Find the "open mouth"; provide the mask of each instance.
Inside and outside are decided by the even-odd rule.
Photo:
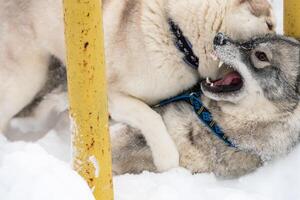
[[[212,80],[206,79],[205,83],[203,84],[204,88],[210,92],[217,93],[226,93],[233,92],[237,91],[241,89],[243,85],[243,81],[241,75],[236,71],[232,71],[225,75],[221,78],[216,80]]]
[[[206,80],[202,81],[203,90],[204,89],[208,91],[208,92],[215,93],[231,93],[239,91],[243,86],[244,82],[242,77],[241,74],[237,71],[231,66],[222,62],[220,62],[219,68],[219,74],[217,79],[215,80],[211,80],[210,78],[206,78]]]

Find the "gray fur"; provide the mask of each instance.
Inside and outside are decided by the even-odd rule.
[[[204,89],[204,101],[218,123],[230,139],[237,145],[238,149],[231,148],[215,137],[198,119],[190,105],[184,102],[168,105],[158,110],[162,117],[170,134],[175,142],[180,154],[180,165],[190,170],[194,173],[212,172],[221,177],[230,178],[237,177],[252,172],[266,162],[287,154],[298,142],[300,127],[299,87],[300,61],[300,46],[298,42],[282,36],[266,36],[261,38],[257,38],[242,44],[228,40],[227,44],[223,46],[215,46],[216,52],[220,60],[231,66],[244,77],[244,86],[240,91],[229,94],[213,94]],[[140,130],[126,126],[117,130],[112,127],[111,135],[118,135],[112,137],[113,161],[114,174],[139,173],[145,170],[155,171],[151,158],[150,148],[144,143],[140,143]],[[254,52],[262,47],[272,57],[268,63],[261,63],[251,58]],[[250,44],[251,48],[244,48]]]
[[[253,47],[252,51],[246,51],[242,52],[244,62],[248,63],[249,69],[252,73],[253,77],[258,81],[262,88],[264,92],[265,97],[276,104],[279,109],[282,110],[292,112],[297,106],[299,102],[299,92],[298,90],[299,86],[299,82],[300,69],[299,71],[300,64],[299,43],[290,39],[279,36],[272,36],[270,35],[263,38],[254,39],[250,41],[254,47]],[[257,47],[262,45],[266,45],[268,49],[272,52],[272,58],[267,66],[261,69],[256,69],[255,64],[251,59],[251,54]],[[277,49],[281,49],[280,51]]]
[[[244,1],[238,0],[138,0],[105,0],[103,4],[103,27],[105,38],[105,53],[107,70],[109,110],[111,116],[114,120],[127,123],[141,130],[152,150],[156,166],[162,171],[179,166],[179,156],[176,147],[166,129],[160,116],[148,106],[178,93],[190,87],[196,83],[200,75],[204,77],[215,77],[218,63],[211,60],[209,54],[212,50],[211,40],[217,31],[223,31],[236,39],[245,39],[260,34],[274,32],[275,19],[270,5],[267,0]],[[0,79],[2,84],[0,88],[0,132],[5,132],[13,117],[34,99],[47,80],[49,59],[52,55],[58,58],[62,63],[66,65],[66,51],[64,37],[63,0],[0,0],[0,18],[1,22],[0,31]],[[173,44],[173,37],[168,24],[168,17],[178,24],[193,45],[194,52],[202,60],[197,73],[188,67],[182,60],[181,55]],[[44,99],[47,103],[42,102],[37,106],[49,113],[58,111],[48,95]],[[60,102],[57,94],[58,90],[55,90],[54,102],[64,105],[66,101]],[[83,46],[89,45],[85,41],[81,41]],[[59,106],[61,111],[64,106]],[[36,116],[41,116],[35,111]],[[51,103],[51,107],[46,104]]]

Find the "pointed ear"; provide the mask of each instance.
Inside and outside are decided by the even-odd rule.
[[[238,6],[241,4],[245,3],[245,2],[249,0],[236,0],[232,1],[233,3],[233,5]]]
[[[240,0],[240,3],[243,3],[248,2],[250,6],[251,12],[256,16],[260,16],[264,15],[266,16],[270,16],[271,10],[271,4],[267,1],[269,0]]]
[[[237,2],[241,4],[247,2],[249,2],[251,4],[266,4],[270,5],[269,1],[267,0],[237,0]]]

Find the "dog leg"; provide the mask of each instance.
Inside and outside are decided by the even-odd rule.
[[[26,133],[31,132],[35,132],[48,131],[52,128],[57,124],[57,120],[61,114],[63,112],[67,110],[68,110],[68,104],[67,93],[62,91],[59,90],[61,89],[57,89],[57,91],[54,91],[45,96],[44,98],[35,109],[32,114],[32,115],[24,117],[18,117],[11,120],[10,125],[14,128]]]
[[[247,152],[242,151],[230,150],[222,150],[222,152],[218,156],[217,162],[215,164],[215,168],[214,172],[217,176],[229,178],[234,178],[239,177],[254,171],[255,170],[260,166],[262,165],[262,161],[261,160],[257,155],[251,154]]]
[[[168,133],[166,128],[160,115],[153,110],[145,103],[136,99],[119,94],[110,94],[109,97],[109,109],[111,117],[115,120],[121,122],[125,123],[140,130],[144,136],[146,140],[152,151],[153,159],[158,171],[164,171],[179,166],[179,154],[175,144]]]
[[[0,132],[6,128],[7,124],[12,117],[22,110],[25,106],[29,104],[42,87],[46,79],[49,57],[45,56],[40,56],[37,53],[33,55],[31,54],[24,58],[24,57],[15,58],[15,60],[3,59],[0,58],[0,62],[2,66],[0,68],[0,95]]]
[[[113,164],[112,166],[114,175],[120,175],[128,173],[133,174],[137,174],[141,173],[146,170],[149,171],[156,172],[156,169],[154,165],[151,151],[140,131],[129,126],[124,124],[116,123],[118,124],[110,125],[110,133],[112,145],[112,158]]]

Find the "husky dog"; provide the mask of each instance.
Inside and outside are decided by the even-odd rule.
[[[201,81],[201,89],[208,100],[206,104],[213,116],[216,122],[220,125],[231,142],[235,144],[236,148],[227,146],[223,141],[213,135],[199,120],[192,107],[187,102],[174,103],[156,110],[161,114],[168,131],[175,142],[180,154],[180,165],[195,173],[212,172],[219,176],[230,178],[240,176],[254,170],[265,162],[287,153],[298,142],[300,130],[300,106],[299,102],[300,92],[300,43],[293,39],[281,36],[269,36],[253,39],[244,43],[236,43],[222,34],[218,34],[215,39],[214,44],[216,55],[223,63],[217,81]],[[112,126],[113,168],[115,174],[132,173],[138,173],[144,170],[157,171],[153,163],[150,150],[140,131],[121,124]]]
[[[64,36],[64,32],[62,6],[62,0],[55,0],[51,1],[45,0],[0,0],[0,53],[0,79],[1,83],[0,90],[0,132],[4,131],[10,119],[24,109],[24,107],[32,103],[33,99],[38,99],[46,94],[41,90],[44,90],[51,70],[50,68],[52,56],[54,56],[63,62],[65,59]]]
[[[235,39],[249,39],[251,36],[273,32],[275,25],[271,7],[267,0],[145,0],[129,0],[120,2],[119,0],[104,1],[104,18],[106,41],[106,51],[108,71],[109,91],[109,109],[111,117],[117,121],[127,123],[136,128],[140,129],[151,149],[156,167],[161,171],[177,166],[179,161],[178,150],[169,135],[160,115],[148,106],[175,95],[191,87],[199,80],[199,76],[215,78],[219,62],[212,60],[209,54],[212,50],[212,40],[217,32],[222,31]],[[199,74],[183,61],[183,54],[174,46],[174,40],[179,40],[175,35],[178,31],[188,39],[193,52],[185,52],[188,56],[199,57],[199,63],[193,64],[198,68]],[[180,31],[174,27],[179,27]]]
[[[177,50],[174,44],[175,36],[170,29],[170,21],[177,25],[185,36],[193,46],[193,51],[199,58],[200,62],[197,66],[202,77],[209,76],[214,79],[217,69],[217,61],[213,61],[208,55],[212,48],[211,42],[216,32],[223,31],[235,39],[246,39],[250,36],[272,32],[275,24],[270,5],[266,0],[129,0],[122,1],[115,0],[103,0],[106,57],[108,70],[107,75],[109,83],[109,113],[114,120],[126,123],[141,130],[151,149],[157,169],[161,171],[177,166],[179,161],[178,151],[166,128],[160,115],[151,109],[148,105],[177,94],[190,87],[198,81],[199,75],[182,60],[183,54]],[[52,55],[65,63],[65,52],[63,26],[62,0],[0,0],[0,64],[0,85],[0,132],[4,129],[8,121],[33,100],[42,89],[47,79],[49,60]]]

